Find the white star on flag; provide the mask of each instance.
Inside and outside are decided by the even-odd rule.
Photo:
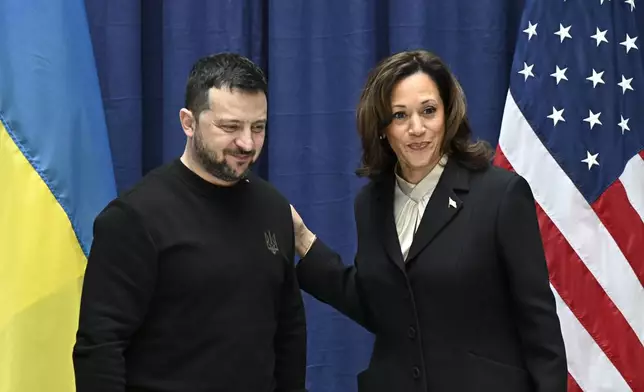
[[[632,38],[627,34],[626,35],[625,41],[621,42],[620,45],[622,45],[626,47],[626,52],[627,54],[630,50],[631,49],[637,49],[639,48],[635,45],[635,41],[636,41],[638,37],[637,36]]]
[[[599,119],[601,112],[599,112],[595,114],[590,110],[589,111],[589,116],[582,121],[587,122],[590,124],[590,129],[591,129],[597,124],[602,125],[601,121]]]
[[[558,85],[561,80],[568,80],[565,74],[565,73],[567,70],[567,68],[561,69],[557,66],[556,65],[556,69],[555,73],[549,75],[556,78],[556,84]]]
[[[553,111],[551,115],[547,116],[547,118],[549,118],[553,120],[553,126],[556,126],[557,122],[561,121],[565,123],[565,118],[564,120],[563,115],[564,109],[558,110],[553,106]]]
[[[565,29],[561,23],[560,26],[560,30],[554,33],[555,35],[559,35],[560,37],[561,42],[563,42],[565,38],[569,38],[572,39],[571,35],[570,35],[569,31],[571,28],[571,26],[565,27]]]
[[[538,24],[539,23],[537,23],[533,25],[529,20],[529,27],[522,31],[528,34],[528,40],[530,40],[533,36],[537,35],[536,29]]]
[[[634,91],[633,87],[631,85],[633,78],[626,79],[623,74],[622,77],[622,81],[619,83],[618,84],[621,88],[622,86],[623,93],[624,95],[626,90],[630,90]]]
[[[524,69],[518,72],[519,74],[523,74],[525,78],[523,79],[527,81],[528,77],[532,76],[533,78],[534,76],[534,75],[532,71],[533,65],[528,66],[524,61]]]
[[[618,125],[622,130],[622,135],[624,134],[626,130],[630,131],[630,127],[629,129],[628,124],[629,119],[624,119],[623,115],[620,115],[621,120],[619,124]]]
[[[593,75],[585,79],[588,80],[589,80],[593,82],[593,88],[595,88],[598,83],[605,84],[605,83],[602,78],[602,76],[604,73],[604,71],[597,73],[594,68],[593,71],[592,69]]]
[[[596,29],[596,34],[591,36],[591,38],[595,39],[597,47],[599,46],[601,42],[602,42],[608,43],[608,39],[607,41],[606,36],[607,30],[600,31],[598,27]]]
[[[587,163],[588,165],[588,170],[590,170],[591,169],[593,165],[595,165],[599,166],[599,162],[597,160],[599,154],[598,153],[594,154],[591,154],[591,153],[587,151],[587,157],[580,162]]]

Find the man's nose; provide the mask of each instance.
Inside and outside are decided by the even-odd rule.
[[[254,146],[254,143],[250,129],[244,129],[236,140],[236,145],[241,149],[244,151],[252,151]]]

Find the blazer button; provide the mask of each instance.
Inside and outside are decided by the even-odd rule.
[[[420,376],[420,369],[416,366],[412,368],[412,372],[413,378],[418,379]]]
[[[416,331],[414,327],[412,326],[410,326],[408,332],[408,336],[410,339],[414,339],[416,336]]]

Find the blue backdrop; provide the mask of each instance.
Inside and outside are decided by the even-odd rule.
[[[86,0],[87,9],[103,97],[118,189],[123,192],[149,170],[180,155],[186,142],[177,117],[183,102],[184,85],[191,65],[200,56],[221,51],[235,51],[250,57],[266,69],[269,80],[269,111],[268,142],[256,170],[283,191],[315,232],[351,262],[355,247],[353,197],[362,183],[353,174],[359,160],[359,145],[355,129],[354,110],[368,71],[382,57],[404,49],[423,48],[435,52],[446,60],[461,82],[466,92],[475,135],[496,145],[523,3],[516,0],[217,0]],[[356,391],[355,375],[367,365],[372,339],[365,331],[326,306],[306,296],[307,314],[309,325],[309,353],[308,388],[313,392]]]

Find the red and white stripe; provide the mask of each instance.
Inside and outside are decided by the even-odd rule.
[[[532,129],[509,91],[506,102],[495,163],[521,175],[529,182],[535,198],[538,217],[550,274],[551,284],[556,299],[568,357],[570,391],[600,392],[644,391],[644,151],[629,161],[622,175],[592,205],[588,203],[570,179],[551,155]],[[601,153],[597,160],[602,164]]]

